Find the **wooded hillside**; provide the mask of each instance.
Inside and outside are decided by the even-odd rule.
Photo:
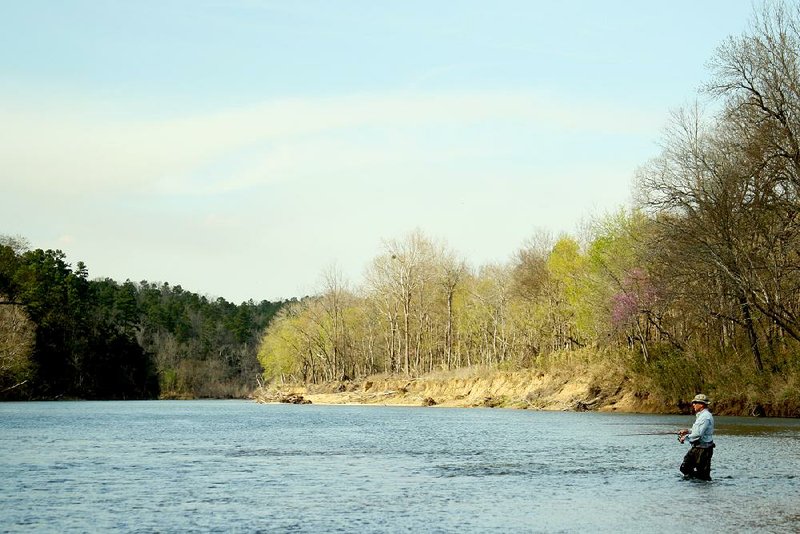
[[[261,370],[255,354],[263,328],[283,303],[270,302],[233,304],[221,298],[213,300],[166,283],[130,282],[119,283],[109,279],[89,280],[87,267],[80,261],[73,270],[60,250],[28,250],[22,239],[0,238],[0,399],[53,398],[77,398],[118,399],[172,397],[241,397],[253,390]]]
[[[800,116],[800,14],[797,7],[771,3],[755,16],[748,32],[722,43],[711,63],[711,78],[703,93],[709,103],[677,110],[662,140],[662,153],[637,172],[636,206],[595,220],[581,236],[536,236],[513,253],[509,262],[473,268],[456,252],[419,232],[386,243],[367,268],[365,283],[351,288],[334,269],[328,272],[317,296],[284,308],[266,335],[259,354],[267,379],[315,382],[363,377],[377,373],[400,373],[413,376],[436,370],[483,365],[513,368],[537,366],[555,354],[589,347],[608,358],[622,359],[644,389],[671,402],[701,391],[752,404],[800,406]]]

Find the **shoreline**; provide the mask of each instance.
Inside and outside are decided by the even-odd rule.
[[[280,384],[258,389],[253,396],[255,402],[333,405],[375,405],[421,407],[472,407],[526,409],[549,411],[597,411],[601,412],[686,414],[685,407],[653,398],[648,393],[636,392],[628,376],[604,372],[591,372],[568,373],[560,371],[549,373],[539,370],[504,371],[479,369],[465,369],[452,372],[434,373],[416,378],[380,375],[354,381],[332,382],[320,384]]]
[[[283,403],[333,405],[375,405],[421,407],[472,407],[525,409],[545,411],[585,411],[677,415],[691,414],[689,401],[697,392],[687,390],[685,399],[671,400],[650,392],[642,379],[630,376],[621,368],[595,362],[591,364],[577,363],[564,367],[548,369],[526,369],[511,371],[481,368],[472,368],[435,372],[415,378],[393,375],[377,375],[358,380],[308,384],[296,383],[272,384],[255,390],[250,398],[259,403]],[[720,395],[712,400],[711,410],[715,415],[753,417],[799,418],[800,414],[795,403],[782,403],[764,399],[760,404],[736,394]]]

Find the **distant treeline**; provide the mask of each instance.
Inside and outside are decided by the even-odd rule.
[[[142,399],[162,397],[236,397],[245,395],[256,386],[261,369],[256,357],[257,346],[264,328],[281,306],[281,302],[248,302],[236,305],[221,298],[213,300],[165,283],[130,282],[119,283],[111,279],[89,280],[87,267],[80,261],[73,270],[60,250],[29,250],[22,239],[5,237],[0,240],[0,399],[43,399],[66,398],[104,399]]]
[[[540,235],[520,247],[507,263],[473,268],[445,245],[416,232],[403,239],[389,241],[367,268],[366,281],[352,288],[333,270],[317,296],[284,308],[269,328],[260,352],[267,379],[317,382],[361,377],[375,373],[401,373],[412,376],[431,371],[477,365],[515,368],[541,365],[554,355],[595,353],[620,363],[626,376],[639,377],[642,395],[655,394],[667,400],[685,399],[700,391],[746,405],[774,403],[773,413],[789,413],[800,406],[800,82],[800,16],[797,5],[769,3],[755,17],[748,33],[722,43],[711,63],[712,78],[704,90],[719,105],[706,116],[696,106],[678,111],[662,140],[663,153],[640,169],[635,190],[636,206],[595,220],[579,237]]]

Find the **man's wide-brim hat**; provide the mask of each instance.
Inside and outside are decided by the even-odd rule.
[[[698,394],[692,399],[691,403],[700,403],[706,405],[708,405],[710,402],[709,398],[706,395],[702,394]]]

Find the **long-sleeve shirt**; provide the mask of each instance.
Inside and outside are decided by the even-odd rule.
[[[714,421],[711,413],[708,409],[704,409],[696,414],[696,418],[690,432],[686,437],[686,441],[695,447],[706,448],[710,447],[713,443]]]

